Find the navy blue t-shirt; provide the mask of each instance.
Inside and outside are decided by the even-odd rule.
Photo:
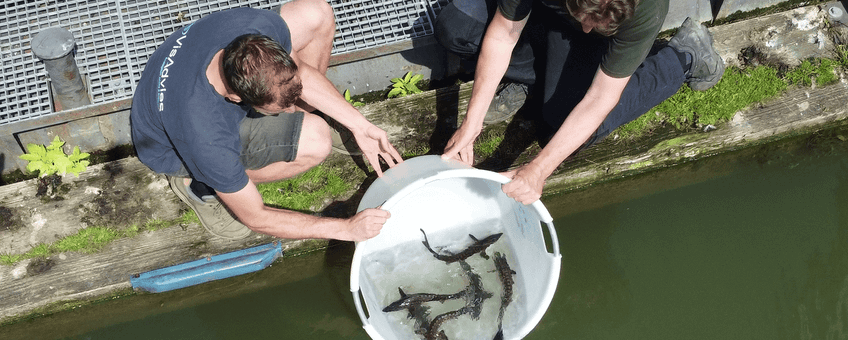
[[[246,116],[248,108],[225,100],[208,81],[205,74],[213,56],[237,37],[246,34],[262,34],[270,37],[282,45],[287,51],[291,52],[291,39],[289,29],[278,13],[260,9],[238,8],[210,14],[174,33],[152,54],[147,63],[134,94],[131,115],[132,136],[140,161],[158,173],[176,173],[183,163],[193,178],[221,192],[231,193],[243,189],[249,180],[240,159],[241,145],[239,135],[239,123]]]

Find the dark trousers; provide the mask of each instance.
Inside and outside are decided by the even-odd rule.
[[[513,53],[505,77],[512,81],[543,85],[534,87],[534,92],[540,100],[541,119],[544,123],[540,132],[543,140],[549,139],[557,130],[574,107],[582,100],[593,80],[609,44],[609,38],[587,34],[575,28],[563,19],[541,8],[535,8]],[[585,145],[591,145],[601,140],[618,127],[632,121],[677,92],[685,80],[684,70],[675,52],[667,46],[649,55],[631,77],[617,105]],[[440,12],[436,20],[435,37],[444,48],[470,63],[476,60],[485,30],[496,9],[495,0],[454,0]]]

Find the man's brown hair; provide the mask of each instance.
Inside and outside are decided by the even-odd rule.
[[[242,103],[256,107],[275,104],[283,108],[293,106],[301,94],[302,86],[299,81],[294,81],[297,70],[297,66],[287,51],[278,43],[267,36],[256,34],[249,34],[236,37],[223,51],[223,68],[224,78],[230,88],[242,99]]]
[[[623,22],[632,17],[639,0],[562,0],[565,4],[567,9],[574,18],[581,22],[589,21],[597,24],[594,30],[603,35],[610,36],[616,33]]]

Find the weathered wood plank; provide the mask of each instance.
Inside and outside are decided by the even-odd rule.
[[[0,228],[0,254],[20,254],[41,243],[50,243],[90,226],[117,226],[124,228],[133,225],[142,225],[150,220],[172,220],[179,216],[181,204],[171,192],[164,177],[156,175],[134,157],[91,167],[77,177],[70,175],[64,176],[58,197],[49,200],[36,196],[37,179],[12,184],[0,187],[0,205],[10,211],[14,220],[4,221],[4,227]]]
[[[0,290],[0,320],[34,310],[56,302],[97,297],[110,294],[118,290],[130,288],[129,279],[131,275],[249,247],[274,241],[283,242],[284,253],[311,241],[279,240],[266,236],[256,235],[244,240],[229,240],[213,237],[200,226],[190,225],[185,227],[176,226],[153,232],[146,232],[136,237],[118,240],[107,245],[99,252],[92,254],[75,253],[73,252],[51,257],[45,262],[37,263],[28,260],[13,268],[27,267],[26,276],[19,279],[12,279],[9,269],[0,271],[0,280],[3,284]]]
[[[772,140],[808,132],[832,122],[843,122],[848,124],[848,85],[842,83],[836,85],[815,89],[793,89],[781,97],[749,110],[738,112],[732,121],[718,126],[718,130],[680,135],[671,140],[663,140],[653,145],[647,145],[648,151],[626,153],[598,164],[588,164],[584,161],[582,166],[557,172],[548,179],[545,188],[546,193],[566,191],[595,182],[661,167],[746,146],[760,144]]]

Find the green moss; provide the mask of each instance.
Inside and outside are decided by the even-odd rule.
[[[198,224],[201,222],[200,221],[198,217],[194,211],[190,209],[186,209],[183,213],[176,221],[177,223],[181,225],[194,224]]]
[[[327,249],[330,245],[330,241],[323,239],[306,239],[308,240],[303,240],[293,249],[284,253],[284,258],[294,257],[317,251]]]
[[[351,184],[342,179],[339,169],[319,165],[302,174],[286,180],[258,185],[257,187],[266,205],[293,210],[309,210],[321,205],[324,200],[341,196],[353,188]]]
[[[837,64],[843,68],[848,68],[848,45],[841,44],[835,46],[834,50],[835,60]]]
[[[655,153],[663,150],[672,148],[677,146],[691,143],[701,139],[705,138],[705,135],[688,135],[662,141],[656,144],[650,151]]]
[[[2,175],[0,178],[0,185],[2,185],[19,182],[35,178],[38,176],[34,173],[25,173],[19,169],[10,172]]]
[[[736,113],[752,104],[776,96],[784,91],[787,85],[785,81],[777,76],[777,70],[771,67],[762,66],[749,69],[742,69],[734,67],[727,68],[723,77],[714,87],[706,91],[695,91],[684,85],[677,93],[660,104],[638,119],[619,128],[616,132],[624,137],[638,137],[648,132],[659,124],[668,123],[678,129],[684,129],[688,127],[709,125],[729,121]]]
[[[164,229],[170,226],[172,224],[168,221],[167,221],[159,219],[153,219],[149,220],[145,223],[144,228],[147,231],[154,231]]]
[[[475,155],[482,157],[487,157],[493,154],[500,144],[503,142],[504,138],[502,131],[497,131],[487,130],[487,132],[480,136],[474,146],[474,151]]]
[[[635,163],[629,166],[629,170],[632,170],[644,168],[653,165],[653,162],[651,161],[645,161],[641,162]]]
[[[80,230],[77,234],[66,237],[54,243],[51,248],[56,252],[79,251],[86,253],[92,253],[98,250],[108,243],[123,236],[119,231],[105,227],[91,227]]]
[[[99,150],[90,152],[90,156],[89,158],[91,165],[105,163],[122,159],[133,156],[136,156],[135,147],[131,144],[123,144],[107,150]]]
[[[22,322],[53,314],[57,312],[75,309],[95,305],[112,300],[131,296],[137,294],[130,288],[114,290],[103,296],[90,299],[83,299],[67,300],[55,302],[37,308],[26,314],[9,318],[5,318],[0,324],[0,328],[20,322]]]
[[[814,80],[817,85],[823,86],[838,82],[835,66],[840,65],[837,61],[826,59],[809,59],[803,61],[798,67],[790,71],[786,75],[786,80],[791,84],[802,86],[811,86]]]
[[[430,148],[426,146],[422,145],[418,145],[410,148],[407,148],[401,155],[402,159],[407,159],[427,154],[429,151],[430,153]]]

